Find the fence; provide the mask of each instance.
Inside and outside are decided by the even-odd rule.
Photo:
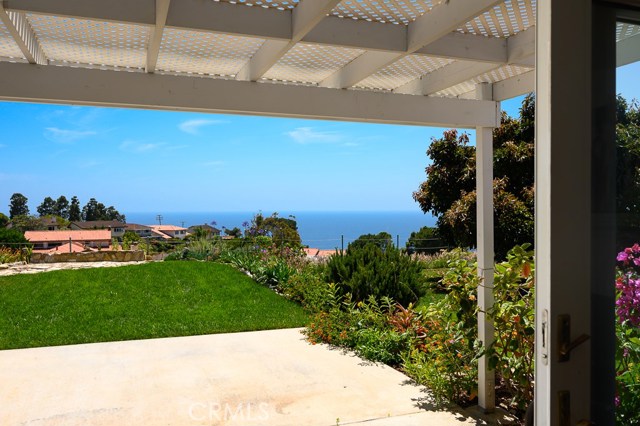
[[[72,239],[58,246],[58,251],[46,253],[38,250],[50,250],[56,247],[40,248],[32,243],[7,243],[0,242],[0,248],[7,247],[21,254],[21,259],[28,260],[35,263],[41,262],[92,261],[119,261],[142,260],[154,253],[166,253],[187,247],[191,244],[191,240],[162,240],[152,239],[147,237],[136,243],[132,243],[131,251],[127,245],[123,251],[122,242],[118,242],[118,247],[95,247],[90,251],[78,251],[73,247],[75,243]],[[451,248],[437,238],[430,238],[426,239],[411,239],[413,244],[404,248],[409,254],[431,254]],[[310,240],[303,240],[303,246],[326,250],[343,250],[359,238],[346,238],[342,234],[339,238]],[[254,247],[263,245],[269,241],[263,237],[245,237],[229,239],[214,235],[211,240],[224,242],[234,248]],[[369,239],[365,241],[376,243],[383,246],[390,244],[400,248],[400,235],[396,235],[394,239]],[[284,243],[297,243],[297,240],[278,240]],[[141,253],[132,257],[126,253]],[[123,253],[121,256],[113,253]]]

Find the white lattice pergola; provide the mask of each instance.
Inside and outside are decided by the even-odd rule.
[[[499,125],[500,111],[499,102],[534,90],[536,71],[536,20],[549,26],[551,11],[539,19],[535,0],[109,0],[0,0],[0,99],[7,100],[294,117],[471,128],[477,131],[478,239],[479,272],[485,282],[478,291],[481,311],[492,305],[493,247],[492,163],[492,129]],[[639,60],[640,26],[620,23],[617,27],[618,66]],[[481,359],[479,383],[480,405],[490,411],[494,407],[494,376]],[[481,312],[479,320],[480,339],[490,344],[494,332]]]

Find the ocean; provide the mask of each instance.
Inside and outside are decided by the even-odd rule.
[[[404,247],[411,233],[418,230],[424,226],[435,226],[436,218],[418,211],[357,212],[280,212],[280,217],[288,217],[291,213],[295,218],[303,244],[320,249],[331,249],[340,248],[344,238],[344,248],[350,242],[364,234],[376,234],[380,232],[387,232],[393,236],[394,244],[398,239],[400,247]],[[127,212],[126,216],[127,222],[146,225],[158,224],[157,217],[159,213],[162,217],[162,223],[186,227],[202,224],[211,224],[214,220],[218,229],[238,227],[242,229],[242,223],[246,221],[250,222],[256,212],[171,212],[163,213],[141,212]],[[272,212],[263,212],[267,217]]]

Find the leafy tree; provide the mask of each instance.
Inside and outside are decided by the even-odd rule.
[[[637,242],[640,231],[640,183],[640,106],[636,100],[630,104],[622,97],[617,96],[617,117],[616,134],[617,156],[616,185],[616,206],[618,222],[617,246],[621,249]]]
[[[18,216],[29,215],[28,200],[25,196],[19,193],[14,193],[10,199],[9,211],[11,219]]]
[[[82,217],[79,200],[78,200],[77,196],[73,196],[71,200],[71,203],[69,209],[69,213],[68,220],[74,222],[81,221]]]
[[[389,233],[385,232],[381,232],[377,234],[365,234],[360,236],[355,240],[349,244],[349,247],[355,248],[361,248],[367,245],[374,245],[384,250],[388,247],[393,247],[393,238]]]
[[[95,198],[91,198],[87,204],[82,208],[82,221],[92,221],[103,220],[101,219],[105,214],[105,208],[104,204],[98,202]]]
[[[53,214],[67,220],[69,219],[69,208],[70,210],[69,202],[65,196],[61,195],[55,202],[54,210]]]
[[[111,220],[118,221],[124,223],[126,223],[126,219],[125,215],[119,213],[113,206],[109,206],[105,211],[105,215],[103,220]]]
[[[5,228],[8,224],[10,220],[5,214],[1,213],[0,214],[0,229],[3,228]]]
[[[87,204],[83,207],[82,212],[82,220],[85,221],[112,220],[120,221],[121,222],[125,222],[125,216],[121,214],[112,206],[107,207],[102,203],[98,202],[95,198],[91,198]]]
[[[47,196],[48,197],[45,197],[42,203],[37,207],[37,211],[40,217],[51,216],[55,214],[55,209],[56,203],[52,198]]]
[[[23,233],[26,231],[39,230],[47,230],[43,223],[41,219],[35,216],[29,215],[20,215],[12,218],[11,223],[12,229],[15,229]]]
[[[130,245],[133,243],[139,243],[143,240],[142,239],[138,234],[133,231],[125,231],[125,232],[122,238],[124,243],[125,242]]]
[[[231,236],[235,238],[241,238],[242,236],[242,231],[240,228],[236,227],[235,227],[231,229],[225,228],[225,230],[224,231],[226,235]]]
[[[252,220],[247,232],[249,236],[253,237],[264,236],[271,237],[273,242],[277,245],[283,245],[298,246],[302,243],[298,232],[297,223],[294,216],[290,216],[286,218],[279,217],[279,213],[275,212],[272,215],[265,218],[261,213],[257,213]]]
[[[13,229],[0,228],[0,247],[8,247],[14,249],[19,248],[24,245],[30,243],[19,230]]]
[[[407,252],[410,254],[415,253],[431,253],[443,247],[443,243],[439,238],[436,227],[423,226],[419,231],[412,232],[406,243]]]
[[[533,191],[534,175],[534,139],[535,101],[532,94],[523,100],[519,118],[511,118],[503,112],[500,127],[493,131],[494,167],[494,201],[495,251],[497,258],[503,258],[509,249],[518,244],[533,243],[534,203]],[[459,135],[455,129],[444,132],[443,138],[434,140],[427,151],[432,163],[426,168],[427,178],[413,195],[423,211],[438,216],[437,227],[439,237],[448,245],[467,247],[474,246],[476,239],[475,148],[468,144],[469,140],[466,134]]]

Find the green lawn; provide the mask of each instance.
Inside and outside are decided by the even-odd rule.
[[[207,262],[163,262],[113,268],[100,268],[0,277],[0,349],[5,349],[178,336],[296,327],[304,326],[308,318],[301,307],[253,281],[242,273],[226,265]]]

